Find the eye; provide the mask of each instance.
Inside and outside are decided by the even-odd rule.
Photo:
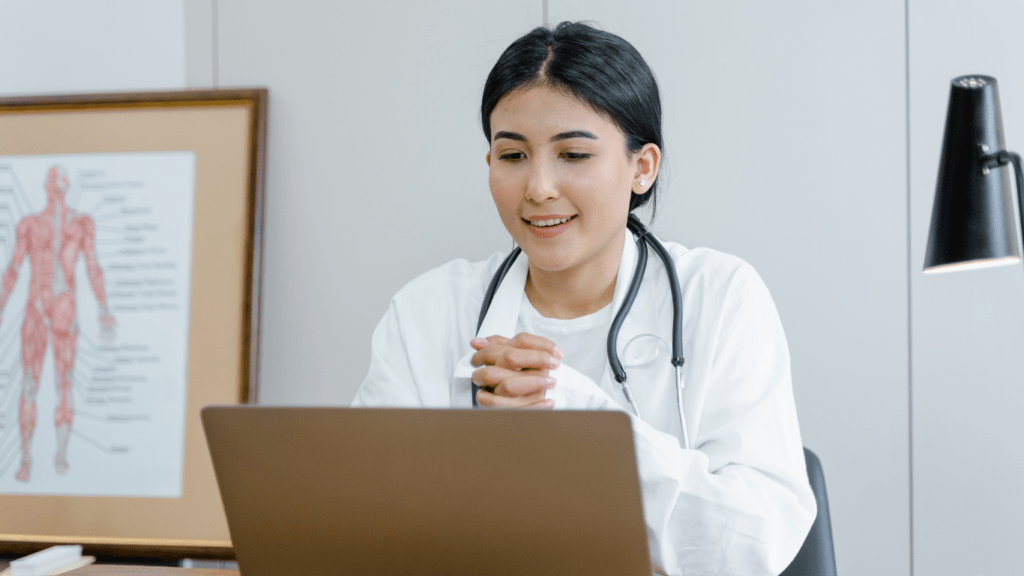
[[[591,157],[593,155],[588,153],[570,152],[564,152],[563,154],[567,160],[572,161],[579,161],[584,160]]]
[[[511,161],[516,161],[520,160],[524,158],[524,154],[521,152],[509,152],[501,155],[499,157],[500,160]]]

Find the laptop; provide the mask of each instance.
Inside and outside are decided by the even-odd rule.
[[[242,576],[321,575],[584,575],[649,576],[651,572],[631,428],[627,415],[619,412],[260,407],[256,406],[207,406],[201,413],[234,548]]]

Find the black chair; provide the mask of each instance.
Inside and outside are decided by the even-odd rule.
[[[824,477],[820,461],[814,453],[805,447],[804,452],[809,481],[817,503],[817,515],[806,539],[793,561],[779,576],[836,576],[836,567],[830,517]]]

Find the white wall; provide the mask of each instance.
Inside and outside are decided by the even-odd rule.
[[[271,93],[268,163],[261,394],[267,404],[346,404],[366,372],[370,334],[396,290],[415,275],[456,257],[476,259],[511,245],[490,200],[478,108],[484,77],[505,45],[543,20],[586,19],[633,42],[652,66],[662,88],[669,169],[654,230],[665,237],[736,254],[752,263],[771,289],[787,332],[804,442],[822,457],[829,489],[839,568],[842,574],[993,574],[1018,572],[1014,551],[1024,523],[1024,500],[1017,481],[1023,471],[1019,351],[1024,343],[1024,281],[1019,267],[931,277],[920,275],[950,78],[962,73],[986,73],[999,78],[1008,146],[1024,139],[1024,75],[1017,61],[1022,42],[1014,32],[1024,8],[1010,0],[971,3],[876,0],[854,3],[819,3],[806,0],[719,3],[551,0],[345,3],[223,0],[167,0],[135,9],[133,2],[93,2],[87,11],[70,2],[26,3],[0,0],[0,56],[0,94],[216,86],[268,86]],[[47,50],[26,48],[47,37]],[[40,18],[61,13],[65,25]],[[127,37],[136,54],[123,54]]]
[[[42,0],[38,1],[0,0],[0,95],[76,92],[104,92],[179,89],[185,86],[185,49],[183,0],[149,0],[145,2],[130,0],[101,0],[86,2],[66,0]]]

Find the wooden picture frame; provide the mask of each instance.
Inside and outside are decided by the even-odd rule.
[[[82,544],[85,554],[163,558],[233,559],[229,533],[199,416],[200,407],[210,404],[255,403],[258,395],[258,359],[265,158],[268,90],[259,88],[86,95],[0,98],[0,159],[58,156],[194,153],[194,187],[187,313],[187,343],[180,346],[186,352],[183,451],[179,497],[0,493],[0,554],[25,554],[56,544]],[[0,450],[14,433],[15,456],[0,451],[0,470],[5,460],[27,452],[22,447],[25,425],[19,424],[24,400],[10,400],[12,395],[25,394],[24,375],[10,374],[0,394],[19,415],[6,414],[6,432],[0,428]],[[48,458],[53,447],[39,447],[29,431],[32,466],[60,467]],[[54,429],[52,406],[39,406],[37,422],[28,430]],[[63,428],[67,453],[72,453],[77,431],[73,420]],[[41,179],[21,184],[34,190],[45,188]],[[22,284],[28,282],[29,267],[21,265]],[[9,247],[1,256],[4,267],[12,259]],[[55,367],[48,354],[41,374]],[[19,466],[17,461],[2,473],[10,477]],[[0,236],[15,237],[13,223]],[[104,268],[103,253],[96,251],[99,268]],[[107,304],[97,295],[94,306]],[[36,201],[32,215],[42,214]],[[62,426],[58,408],[57,431]]]

